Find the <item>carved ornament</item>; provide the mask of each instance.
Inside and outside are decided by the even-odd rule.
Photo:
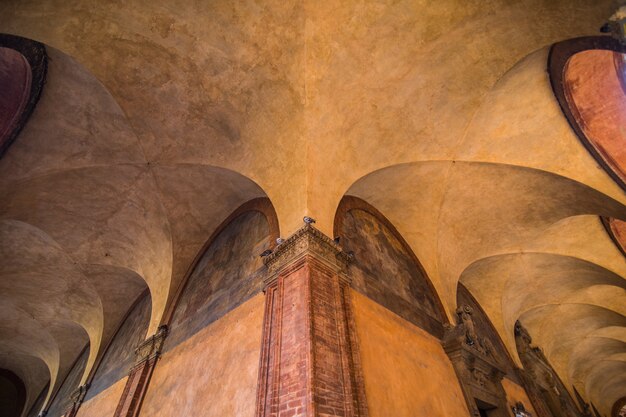
[[[158,331],[153,335],[147,339],[138,346],[135,351],[136,357],[136,366],[148,360],[153,359],[159,356],[161,352],[165,339],[168,333],[168,328],[164,325],[159,327]]]
[[[279,274],[283,269],[292,265],[304,257],[309,256],[314,258],[333,270],[338,273],[340,277],[343,281],[348,282],[347,267],[351,260],[351,256],[344,252],[337,243],[310,224],[306,224],[291,236],[278,245],[272,253],[264,258],[264,264],[267,266],[269,274],[265,281],[266,286],[275,281]]]

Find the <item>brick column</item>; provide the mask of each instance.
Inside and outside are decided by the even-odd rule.
[[[256,417],[331,416],[354,417],[367,415],[367,411],[349,299],[349,282],[346,269],[349,258],[332,240],[308,224],[275,249],[265,260],[269,273],[266,283],[266,304],[256,412]]]
[[[123,392],[113,417],[137,417],[138,415],[154,369],[162,348],[163,343],[167,334],[167,326],[161,326],[155,334],[140,344],[135,352],[137,357],[135,364],[130,372]]]

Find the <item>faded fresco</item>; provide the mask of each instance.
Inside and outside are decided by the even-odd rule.
[[[64,413],[69,405],[71,405],[70,401],[71,395],[79,386],[81,378],[84,372],[89,355],[89,346],[83,350],[83,351],[68,374],[57,394],[54,398],[45,417],[61,417]]]
[[[166,340],[164,347],[165,351],[171,349],[247,300],[262,289],[263,264],[259,254],[269,247],[269,226],[265,216],[258,211],[250,211],[242,214],[227,225],[211,244],[196,266],[179,301],[170,326],[170,334]]]
[[[90,400],[121,379],[127,376],[130,369],[134,362],[135,358],[134,351],[138,344],[144,340],[149,323],[151,311],[151,297],[147,291],[135,305],[130,312],[109,346],[101,362],[91,383],[90,388],[86,394],[85,401]]]
[[[441,338],[443,330],[442,325],[443,319],[437,305],[436,297],[414,259],[401,242],[385,224],[368,212],[358,209],[348,211],[339,232],[341,246],[347,251],[354,251],[354,261],[351,267],[353,288],[405,319]]]

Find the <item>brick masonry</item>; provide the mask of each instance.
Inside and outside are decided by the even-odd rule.
[[[329,238],[310,226],[305,226],[280,246],[266,261],[270,273],[266,289],[266,311],[257,400],[257,417],[332,416],[367,416],[362,378],[359,367],[358,353],[349,304],[349,285],[345,272],[347,257]]]

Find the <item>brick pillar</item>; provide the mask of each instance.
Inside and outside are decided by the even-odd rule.
[[[264,260],[269,272],[266,282],[266,304],[256,412],[257,417],[332,416],[353,417],[367,417],[367,411],[349,299],[349,281],[346,271],[349,258],[332,240],[308,224],[279,246]]]
[[[113,417],[137,417],[138,415],[154,369],[162,348],[163,343],[167,334],[167,326],[161,326],[155,334],[140,344],[135,352],[137,357],[135,364],[129,373],[128,379],[117,407]]]
[[[71,398],[71,403],[67,409],[63,417],[76,417],[79,409],[83,402],[90,384],[84,384],[76,389],[71,395],[70,400]]]

